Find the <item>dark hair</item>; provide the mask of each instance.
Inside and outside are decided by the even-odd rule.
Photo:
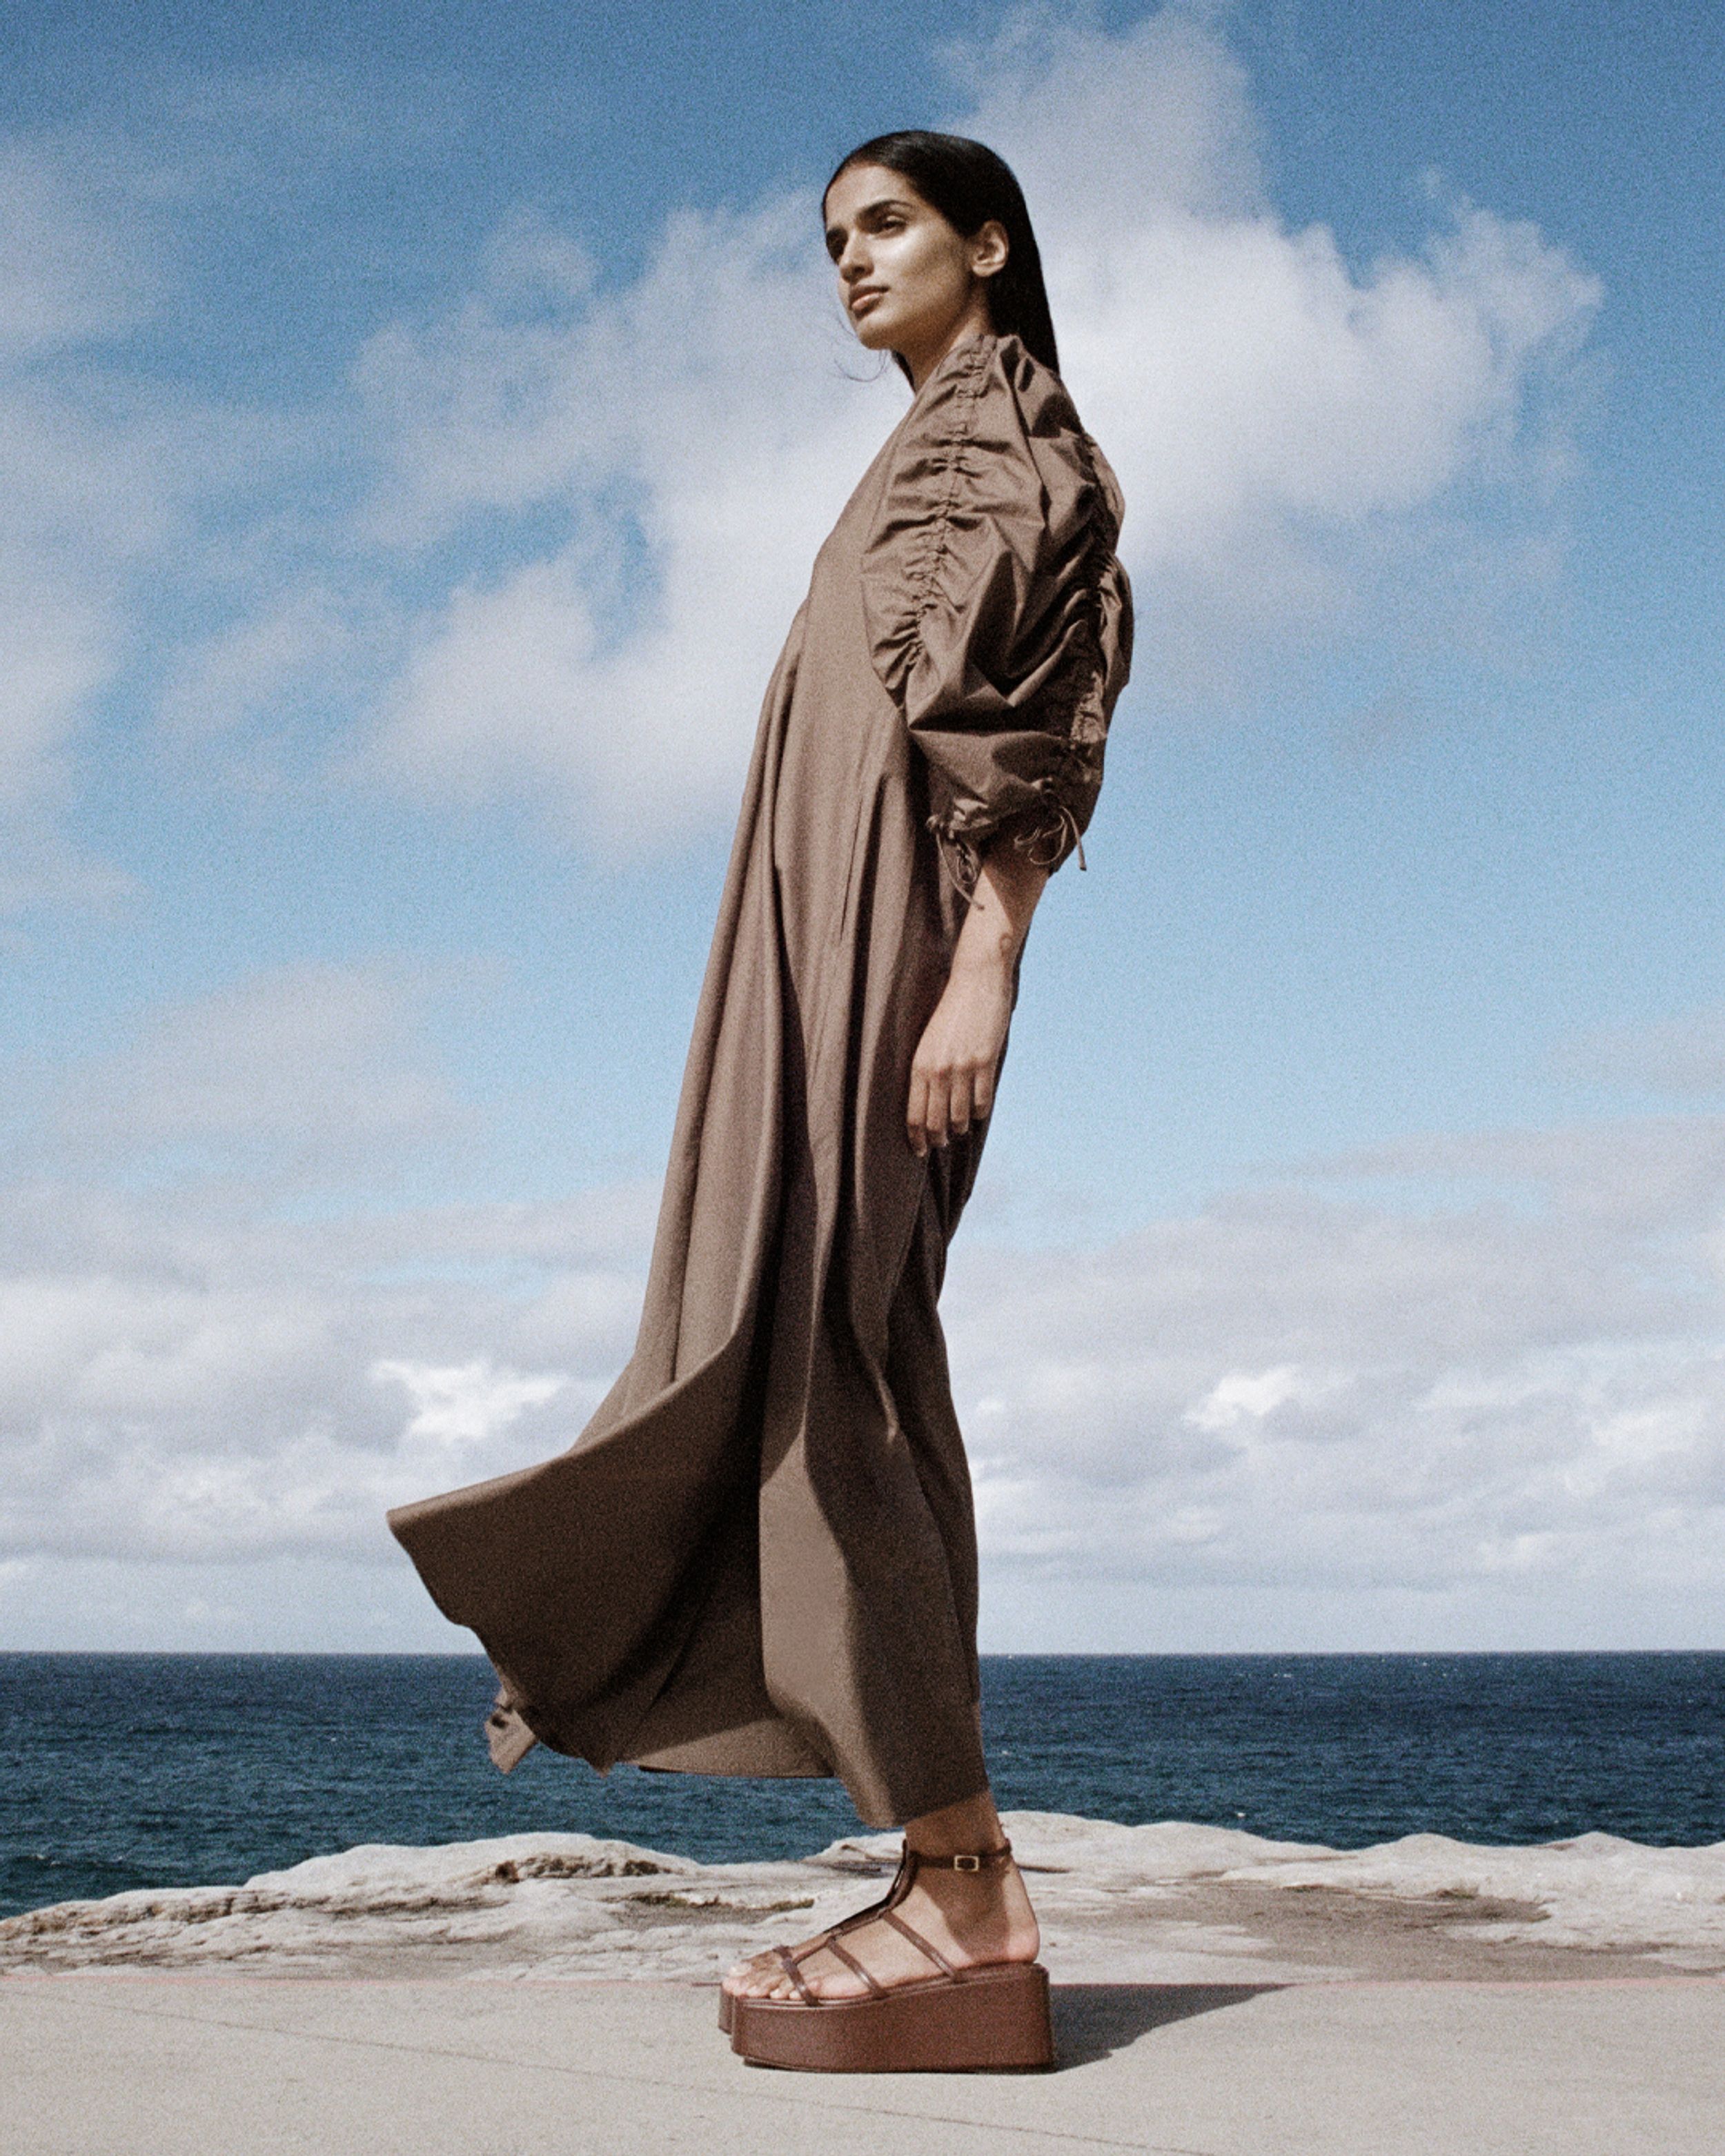
[[[1009,249],[1005,265],[988,280],[990,317],[997,335],[1016,335],[1034,358],[1058,374],[1058,352],[1037,244],[1022,191],[1011,169],[995,152],[973,139],[914,129],[888,133],[864,142],[845,157],[830,177],[822,199],[844,172],[858,166],[876,164],[907,180],[916,193],[966,239],[992,220],[999,222],[1006,234]]]

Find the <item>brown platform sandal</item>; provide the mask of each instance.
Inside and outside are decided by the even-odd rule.
[[[933,1858],[905,1847],[893,1887],[884,1901],[845,1921],[799,1952],[782,1946],[774,1951],[799,1997],[793,2001],[723,1994],[730,1999],[732,2050],[750,2063],[799,2070],[850,2072],[1019,2071],[1046,2068],[1054,2061],[1047,1971],[1040,1964],[1001,1963],[957,1969],[895,1912],[921,1869],[976,1873],[999,1871],[1011,1861],[1010,1844],[985,1853]],[[887,1922],[929,1960],[937,1974],[891,1987],[881,1984],[840,1943],[843,1934],[870,1920]],[[842,1963],[868,1987],[865,1997],[819,1999],[801,1977],[800,1964],[824,1949]]]

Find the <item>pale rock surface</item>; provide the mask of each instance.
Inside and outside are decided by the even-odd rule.
[[[1230,1871],[1235,1882],[1259,1881],[1284,1889],[1306,1887],[1404,1897],[1467,1897],[1532,1903],[1539,1912],[1536,1921],[1476,1925],[1476,1939],[1536,1940],[1544,1946],[1589,1948],[1648,1946],[1666,1964],[1699,1969],[1725,1969],[1725,1843],[1698,1847],[1651,1847],[1598,1832],[1561,1842],[1521,1847],[1477,1847],[1434,1835],[1414,1835],[1361,1852],[1326,1853],[1313,1861],[1266,1856]]]
[[[1058,1982],[1266,1985],[1357,1976],[1545,1977],[1725,1971],[1725,1846],[1663,1850],[1596,1835],[1536,1847],[1488,1848],[1421,1835],[1358,1852],[1270,1841],[1240,1830],[1176,1823],[1132,1827],[1056,1815],[1017,1813],[1006,1820],[1044,1924],[1044,1957]],[[608,1979],[712,1981],[740,1954],[808,1935],[879,1895],[897,1853],[896,1835],[861,1835],[797,1861],[711,1866],[586,1835],[531,1834],[434,1848],[362,1846],[227,1887],[138,1892],[33,1911],[0,1923],[0,1973],[123,1967],[269,1975]]]

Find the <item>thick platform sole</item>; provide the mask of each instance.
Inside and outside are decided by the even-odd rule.
[[[719,1994],[717,2018],[718,2026],[721,2032],[729,2035],[732,2029],[734,2001],[732,1994],[721,1988]]]
[[[732,2049],[750,2063],[791,2070],[839,2072],[1011,2071],[1045,2069],[1055,2063],[1047,1972],[1040,1964],[997,1965],[897,1988],[880,1996],[815,2004],[740,1998],[732,2001]]]

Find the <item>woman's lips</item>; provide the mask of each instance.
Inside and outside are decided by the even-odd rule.
[[[854,315],[860,311],[865,302],[875,300],[884,296],[884,288],[872,287],[858,288],[851,293],[848,302],[850,311]]]

